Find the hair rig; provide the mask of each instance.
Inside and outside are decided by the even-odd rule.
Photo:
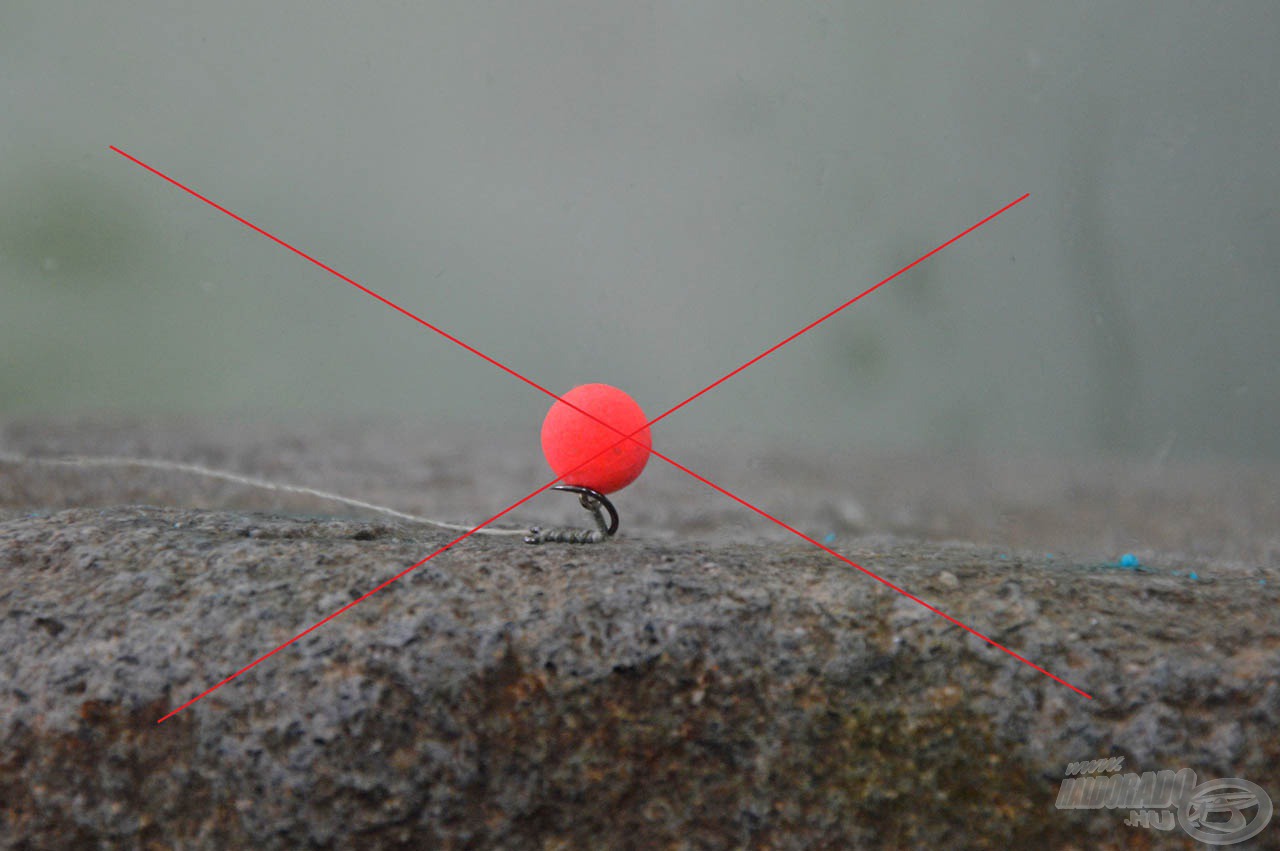
[[[453,531],[472,531],[472,526],[414,515],[388,507],[314,488],[272,481],[184,462],[121,456],[66,456],[60,457],[30,456],[0,451],[0,464],[71,467],[84,469],[99,468],[137,468],[190,474],[266,490],[305,495],[383,514],[416,524],[432,526]],[[554,489],[578,493],[582,505],[593,513],[598,529],[557,528],[544,530],[537,526],[527,530],[496,527],[477,528],[474,533],[499,536],[522,536],[527,543],[597,543],[607,539],[617,532],[619,519],[616,509],[604,495],[589,488],[569,485],[555,485]],[[602,505],[610,516],[607,524],[601,512]]]
[[[550,466],[565,481],[551,489],[577,494],[582,507],[592,513],[597,529],[550,528],[542,529],[475,528],[475,534],[522,536],[526,543],[598,543],[614,537],[620,524],[617,510],[605,494],[621,489],[637,478],[647,462],[651,441],[643,411],[628,395],[606,384],[579,385],[562,397],[581,411],[557,400],[545,418],[542,429],[542,447]],[[192,474],[261,489],[302,494],[388,515],[406,521],[450,530],[469,532],[475,527],[418,516],[384,506],[309,487],[287,484],[179,461],[115,456],[40,457],[0,451],[0,464],[55,466],[78,468],[120,468],[131,467]],[[611,428],[583,414],[582,410],[610,424]],[[618,432],[631,437],[626,442],[619,442]]]
[[[625,392],[606,384],[586,384],[573,388],[553,404],[542,424],[541,441],[544,454],[553,471],[565,482],[552,488],[578,494],[580,504],[593,515],[598,529],[532,529],[525,542],[597,543],[612,537],[618,529],[619,519],[616,509],[605,494],[619,490],[634,481],[644,469],[650,454],[651,438],[645,415],[639,405]],[[601,512],[602,507],[610,515],[608,524]],[[619,434],[631,437],[619,443]]]

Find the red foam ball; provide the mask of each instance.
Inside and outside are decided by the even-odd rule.
[[[637,479],[647,463],[651,441],[647,420],[640,406],[625,392],[605,384],[587,384],[573,388],[552,405],[542,424],[541,441],[544,454],[550,466],[563,483],[590,488],[604,494],[619,490]],[[616,428],[620,434],[564,403],[569,403]],[[621,439],[639,429],[632,439],[618,444]]]

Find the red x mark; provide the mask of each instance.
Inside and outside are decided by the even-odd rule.
[[[701,390],[665,411],[631,434],[624,434],[593,415],[569,403],[539,384],[293,246],[140,160],[114,146],[109,148],[117,153],[337,277],[554,399],[558,400],[616,432],[620,437],[615,446],[656,423],[851,305],[862,298],[1023,201],[1030,195],[1021,196],[784,339]],[[651,453],[754,512],[778,525],[1059,683],[1089,699],[1090,695],[999,643],[826,546],[818,541],[651,447]],[[423,559],[400,572],[222,680],[159,719],[159,724],[182,711],[394,582],[551,487],[560,479],[556,478],[439,548]],[[583,466],[609,450],[611,446],[579,465]]]

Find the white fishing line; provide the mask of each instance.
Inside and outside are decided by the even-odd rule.
[[[40,465],[82,468],[107,467],[134,467],[185,473],[223,480],[241,485],[280,492],[302,494],[380,513],[407,521],[454,531],[471,531],[472,526],[449,523],[402,512],[392,508],[309,487],[275,482],[193,464],[172,461],[129,457],[85,456],[47,457],[21,455],[0,451],[0,462],[21,465]],[[476,534],[528,536],[531,532],[522,529],[482,528],[476,530]]]

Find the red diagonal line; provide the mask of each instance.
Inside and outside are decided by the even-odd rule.
[[[444,545],[416,563],[398,573],[367,592],[286,641],[267,653],[251,662],[160,718],[156,723],[161,723],[202,699],[299,640],[369,597],[398,580],[437,556],[551,487],[564,476],[560,476],[550,481],[500,512]],[[618,441],[585,460],[564,474],[569,475],[587,465],[622,442]],[[627,437],[634,437],[642,428]]]
[[[665,412],[650,423],[656,422],[701,396],[772,353],[784,345],[806,333],[885,284],[899,276],[1023,201],[1030,196],[1028,192],[983,219],[847,301],[769,348],[724,376]]]
[[[662,453],[649,447],[649,452],[754,512],[764,517],[963,629],[1043,674],[1087,698],[1092,699],[1091,695],[1035,664],[1019,654],[853,561],[758,507],[714,483]],[[1027,193],[993,213],[824,315],[792,334],[703,389],[665,411],[629,437],[647,428],[775,351],[843,310],[862,298],[1028,198]],[[610,446],[618,446],[625,439]]]
[[[233,673],[158,719],[157,724],[162,723],[235,679],[381,590],[402,578],[437,556],[551,487],[564,477],[560,476],[548,482],[533,492],[434,551],[426,557],[391,577],[357,598]],[[616,446],[637,434],[643,428],[589,457],[563,475],[567,476],[587,465]]]
[[[424,558],[386,580],[362,595],[223,679],[158,719],[157,724],[162,723],[219,689],[376,593],[407,575],[432,559],[551,487],[558,481],[557,477],[515,503],[442,546]],[[874,579],[1045,675],[1087,698],[1092,699],[1090,695],[985,635],[826,546],[795,528],[716,484],[660,452],[650,449],[653,454],[728,497],[848,564]],[[587,464],[612,449],[616,443],[581,463],[566,475]]]
[[[158,719],[157,724],[164,722],[255,667],[389,585],[393,583],[468,537],[554,485],[558,479],[552,481],[475,527],[442,546],[423,559],[403,570],[286,641],[223,679]]]
[[[621,431],[593,414],[562,398],[543,386],[347,276],[152,166],[111,144],[109,149],[313,264],[367,294],[405,316],[437,333],[541,392],[620,435]],[[1028,198],[1028,193],[1011,202],[930,251],[781,341],[650,421],[646,428],[659,421],[843,310],[859,300]],[[618,440],[614,447],[628,440],[641,446],[634,438],[643,428]]]
[[[860,571],[868,576],[929,610],[1059,683],[1087,698],[1092,699],[1091,695],[1087,693],[964,623],[851,560],[760,508],[732,493],[656,450],[650,450],[653,454],[717,491]]]
[[[619,429],[560,397],[535,382],[318,260],[313,257],[115,146],[110,149],[312,263],[535,388],[622,436]],[[1024,194],[851,299],[784,339],[703,389],[659,415],[641,428],[627,435],[573,469],[578,469],[621,443],[634,440],[635,435],[797,338],[867,295],[993,219],[1027,198],[1030,194]],[[1086,697],[1091,696],[961,622],[832,550],[780,520],[650,447],[644,447],[650,452],[727,496],[815,545],[1026,664]],[[545,485],[345,606],[283,644],[213,686],[160,719],[164,721],[339,615],[365,599],[550,487],[562,477],[558,477]]]
[[[495,515],[437,549],[427,556],[383,582],[354,600],[336,610],[324,618],[238,670],[163,716],[156,723],[162,723],[235,679],[381,590],[407,575],[429,561],[553,486],[562,477],[557,477]],[[610,446],[589,458],[565,474],[565,476],[590,463],[614,447]]]
[[[200,200],[256,232],[367,294],[391,308],[437,333],[520,380],[555,398],[555,394],[498,361],[354,280],[214,201],[137,158],[112,145],[110,149],[176,187]]]
[[[442,336],[539,391],[620,434],[622,433],[591,413],[563,399],[536,382],[381,295],[207,197],[137,158],[112,145],[108,148],[169,183],[230,217],[254,231],[363,292],[396,311]]]

